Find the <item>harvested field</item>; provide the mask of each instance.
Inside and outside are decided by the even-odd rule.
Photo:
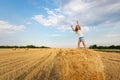
[[[112,57],[108,57],[109,54],[101,52],[97,52],[93,50],[85,49],[65,49],[61,48],[63,49],[0,49],[0,80],[110,80],[111,77],[109,77],[111,74],[107,70],[112,68],[108,68],[109,66],[109,59]],[[115,65],[115,66],[117,65],[118,66],[115,71],[112,74],[115,73],[116,71],[117,75],[116,76],[112,76],[113,79],[120,79],[119,76],[119,74],[120,70],[118,73],[117,71],[120,67],[119,57],[117,58],[119,58]],[[119,54],[116,56],[115,56],[116,58]],[[111,66],[113,64],[112,62]],[[114,66],[113,68],[115,68]],[[111,71],[113,71],[112,69]]]
[[[116,52],[118,53],[112,52],[102,52],[98,53],[100,54],[104,67],[105,70],[106,80],[120,80],[120,53]]]

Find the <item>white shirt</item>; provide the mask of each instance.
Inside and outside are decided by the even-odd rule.
[[[81,30],[79,30],[75,33],[78,34],[79,37],[83,37],[84,36]]]

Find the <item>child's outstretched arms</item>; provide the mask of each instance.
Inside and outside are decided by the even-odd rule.
[[[75,30],[71,24],[71,27],[74,32]]]

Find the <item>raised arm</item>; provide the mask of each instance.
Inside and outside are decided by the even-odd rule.
[[[81,27],[77,19],[77,26],[78,24],[81,30]]]
[[[76,22],[77,22],[77,25],[79,25],[78,19]]]
[[[75,30],[71,24],[71,27],[74,32]]]
[[[78,23],[78,19],[76,22],[78,26],[79,25],[80,27],[79,21]]]

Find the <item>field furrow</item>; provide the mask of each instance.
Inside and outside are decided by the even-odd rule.
[[[22,80],[35,69],[37,68],[37,66],[44,62],[51,54],[50,54],[46,56],[45,56],[41,59],[40,59],[38,63],[32,66],[26,71],[24,72],[16,78],[14,79],[17,80],[21,80],[22,78]]]
[[[44,58],[45,55],[49,55],[48,54],[44,54],[36,53],[38,54],[35,53],[36,56],[34,56],[32,53],[31,57],[33,55],[33,59],[35,60],[28,60],[30,61],[26,64],[22,63],[24,64],[19,64],[22,66],[17,68],[12,67],[12,69],[13,70],[6,73],[1,76],[0,75],[0,79],[8,80],[10,76],[13,80],[14,79],[18,76],[20,76],[17,74],[20,74],[26,71],[28,71],[28,69],[37,64],[38,64],[39,60],[40,62],[42,58]],[[8,67],[8,69],[11,69],[11,68]],[[7,75],[7,79],[6,77]],[[29,57],[29,56],[28,55],[28,57]],[[0,72],[1,72],[1,71],[0,70]]]
[[[24,59],[20,61],[15,63],[11,63],[10,65],[5,65],[5,68],[4,66],[0,68],[0,71],[1,69],[0,75],[4,75],[7,71],[7,73],[13,70],[23,66],[23,65],[28,64],[32,61],[35,61],[37,57],[36,58],[32,58]]]
[[[41,80],[41,77],[44,77],[44,79],[46,74],[47,75],[49,75],[50,72],[53,67],[53,61],[57,53],[57,50],[52,50],[50,54],[52,54],[45,60],[43,61],[45,62],[43,62],[39,65],[30,73],[25,77],[25,80],[29,80],[27,79],[32,80]],[[44,74],[45,74],[45,75],[44,75]]]

